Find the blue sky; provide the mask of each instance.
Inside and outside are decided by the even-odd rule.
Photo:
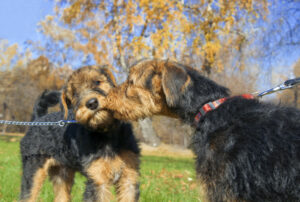
[[[0,39],[7,39],[11,43],[17,43],[22,44],[24,41],[29,39],[34,40],[40,37],[37,31],[37,23],[47,15],[52,13],[53,7],[54,2],[50,0],[0,0]]]

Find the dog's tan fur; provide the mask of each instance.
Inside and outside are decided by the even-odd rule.
[[[103,103],[103,107],[113,111],[116,118],[126,120],[135,120],[158,114],[172,117],[176,117],[176,116],[169,107],[172,106],[178,101],[178,95],[173,93],[172,88],[174,82],[172,75],[169,73],[178,74],[184,74],[178,67],[179,64],[166,60],[146,60],[136,64],[131,67],[129,76],[127,80],[117,88],[113,89],[108,95],[107,99]],[[187,87],[193,82],[187,74],[185,80],[181,86],[178,86],[183,93]]]

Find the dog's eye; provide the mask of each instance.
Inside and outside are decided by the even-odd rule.
[[[129,80],[128,82],[131,86],[132,85],[134,84],[133,81],[133,80]]]
[[[99,80],[95,81],[92,82],[96,85],[100,85],[101,83],[101,81]]]

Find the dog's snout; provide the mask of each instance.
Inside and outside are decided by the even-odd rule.
[[[86,102],[86,107],[89,109],[94,110],[98,108],[99,104],[97,99],[95,98],[93,98],[89,100]]]

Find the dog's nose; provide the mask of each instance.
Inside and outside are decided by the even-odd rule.
[[[98,100],[95,98],[91,98],[93,99],[88,100],[86,104],[86,107],[89,109],[93,110],[97,109],[99,104],[98,105]]]

